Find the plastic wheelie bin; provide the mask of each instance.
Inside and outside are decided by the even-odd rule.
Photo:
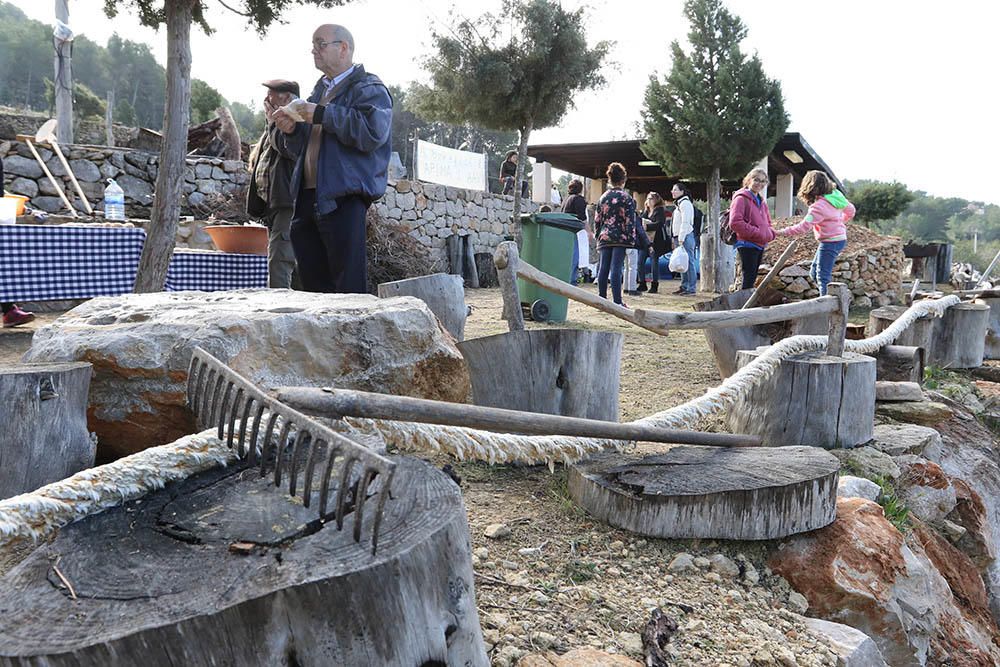
[[[585,225],[572,214],[551,212],[521,215],[522,233],[522,246],[519,258],[540,270],[568,283],[572,273],[573,246],[577,242],[576,234]],[[564,322],[567,315],[568,299],[518,278],[518,288],[522,307],[526,309],[528,315],[535,321]]]

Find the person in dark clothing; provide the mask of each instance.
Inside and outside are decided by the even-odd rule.
[[[247,198],[247,213],[251,218],[263,219],[269,231],[268,254],[268,288],[289,288],[292,284],[292,278],[295,267],[295,255],[291,240],[290,227],[295,200],[290,190],[295,161],[281,154],[278,147],[281,132],[276,126],[273,119],[275,111],[299,96],[299,84],[293,81],[275,79],[263,83],[268,90],[264,103],[264,109],[267,122],[265,129],[251,154],[248,166],[251,176]]]
[[[598,284],[600,297],[607,299],[607,289],[610,281],[614,303],[625,306],[622,295],[623,268],[626,250],[635,247],[636,240],[635,209],[635,202],[631,195],[623,189],[627,180],[627,172],[620,163],[614,162],[608,166],[606,174],[610,187],[602,196],[595,211],[595,223],[598,247],[601,255],[598,277]]]
[[[2,311],[2,327],[7,328],[21,325],[32,321],[36,318],[34,314],[20,309],[16,304],[8,302],[0,303],[0,311]],[[2,157],[0,157],[0,195],[3,195],[4,169]]]
[[[648,289],[649,293],[654,294],[658,292],[659,278],[659,258],[672,250],[670,235],[670,216],[662,196],[658,193],[652,192],[647,197],[647,209],[649,213],[645,226],[647,234],[652,234],[652,248],[650,252],[651,268],[651,284]],[[645,274],[643,273],[639,291],[646,291]]]
[[[500,169],[500,180],[503,185],[502,194],[507,195],[512,194],[516,178],[518,159],[517,151],[509,151]],[[521,188],[521,194],[522,198],[528,196],[527,189],[527,180],[522,179]]]
[[[371,203],[385,194],[391,148],[392,98],[381,80],[353,62],[354,38],[345,27],[337,25],[322,25],[314,32],[312,49],[315,66],[324,73],[314,88],[308,102],[298,100],[274,113],[275,124],[283,133],[279,140],[279,149],[283,155],[297,160],[290,191],[297,196],[291,226],[291,236],[303,289],[314,292],[367,293],[366,214]]]
[[[584,224],[588,237],[593,237],[593,233],[587,224],[587,206],[585,198],[582,196],[583,184],[579,179],[574,179],[569,182],[567,190],[568,194],[562,205],[562,212],[574,215]],[[579,237],[574,237],[574,245],[571,278],[571,284],[576,284],[578,280],[579,262]]]

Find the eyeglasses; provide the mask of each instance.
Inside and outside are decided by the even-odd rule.
[[[313,40],[313,47],[319,50],[323,50],[326,46],[334,44],[343,43],[343,40],[326,41],[320,40]]]
[[[770,183],[768,179],[755,178],[752,180],[756,183],[761,183],[765,184]]]

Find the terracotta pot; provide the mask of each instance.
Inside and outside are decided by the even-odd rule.
[[[268,239],[268,231],[266,227],[258,226],[223,225],[210,225],[203,228],[205,232],[209,235],[217,249],[223,252],[244,254],[267,255]]]

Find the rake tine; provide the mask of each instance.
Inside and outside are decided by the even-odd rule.
[[[281,469],[284,456],[284,452],[289,434],[292,424],[290,420],[285,419],[279,438],[276,444],[277,449],[274,474],[274,484],[276,487],[280,486],[281,478]]]
[[[306,465],[305,472],[305,477],[303,487],[303,506],[309,508],[312,489],[312,484],[316,461],[318,457],[317,451],[327,446],[327,442],[322,439],[313,439]]]
[[[209,409],[211,405],[212,395],[212,388],[217,378],[217,372],[212,367],[207,367],[207,372],[205,375],[204,382],[201,386],[200,392],[195,399],[193,407],[200,425],[204,426],[211,423]]]
[[[289,494],[294,497],[296,494],[296,490],[300,455],[303,448],[307,446],[306,443],[307,438],[312,445],[312,438],[310,433],[304,428],[299,428],[293,447],[289,475]]]
[[[197,404],[198,393],[197,392],[200,376],[204,371],[207,366],[196,357],[192,357],[191,363],[189,367],[187,382],[187,395],[189,399],[189,406],[193,409]]]
[[[273,429],[279,416],[277,412],[271,411],[264,432],[264,440],[261,447],[260,470],[260,477],[263,478],[266,473],[266,465],[271,453],[273,449],[274,437]]]
[[[247,457],[246,446],[246,436],[249,425],[251,412],[255,403],[260,404],[254,397],[248,396],[244,407],[239,430],[239,438],[237,446],[237,454],[240,459],[244,459]],[[255,442],[254,444],[250,446],[255,446]]]
[[[383,478],[382,488],[379,490],[379,495],[372,532],[372,555],[374,556],[376,552],[378,543],[378,537],[382,522],[385,502],[391,493],[389,488],[394,476],[395,470],[393,467]]]
[[[357,457],[350,457],[345,461],[341,476],[340,485],[338,489],[338,495],[336,517],[338,531],[342,529],[347,496],[349,489],[347,484],[353,467],[357,461]]]
[[[260,425],[265,409],[265,404],[258,402],[258,406],[253,420],[250,435],[250,440],[248,450],[248,460],[251,465],[255,464],[257,452],[257,442],[259,434]]]
[[[217,439],[222,440],[225,435],[225,418],[227,413],[231,391],[235,387],[235,383],[229,381],[226,386],[224,393],[220,402],[218,414],[214,416],[213,423],[217,423]]]
[[[360,542],[360,537],[362,528],[363,510],[367,497],[367,488],[378,472],[371,468],[366,468],[359,482],[355,500],[355,512],[353,534],[353,538],[355,542]]]
[[[229,419],[228,432],[226,435],[226,443],[228,448],[232,449],[234,444],[234,439],[237,415],[245,392],[243,388],[239,387],[234,397],[231,405],[227,406]],[[225,415],[223,415],[223,421],[225,421]]]
[[[214,385],[209,394],[210,398],[207,407],[206,426],[210,426],[216,423],[222,391],[226,379],[223,373],[216,371]]]
[[[322,479],[322,483],[320,491],[320,502],[319,513],[321,518],[325,519],[327,515],[327,510],[330,488],[330,483],[335,462],[337,455],[341,452],[341,448],[335,445],[331,445],[329,455]]]

